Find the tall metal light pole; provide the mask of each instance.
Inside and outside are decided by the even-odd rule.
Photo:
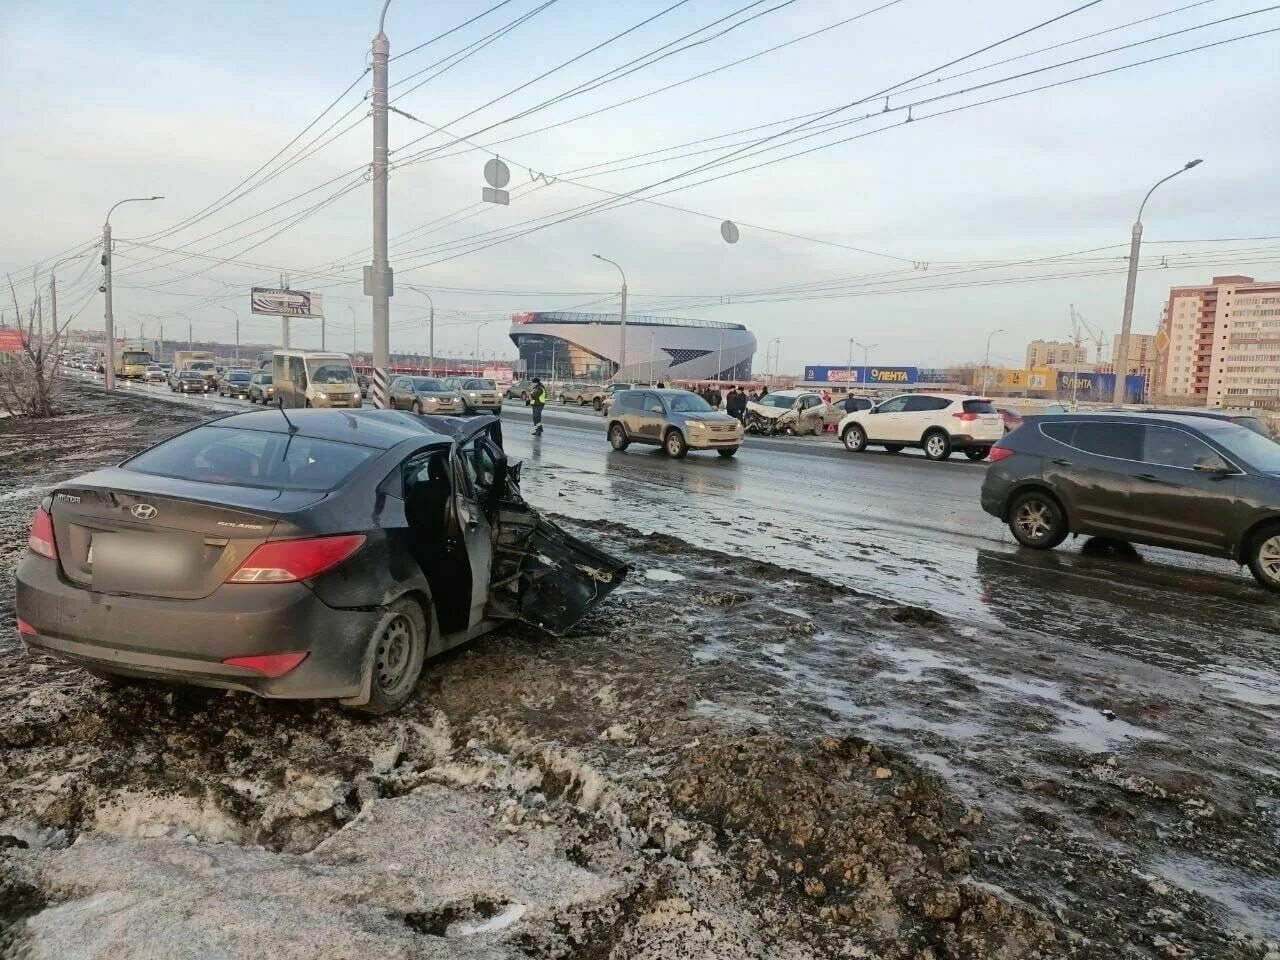
[[[1129,344],[1143,226],[1141,221],[1143,209],[1154,191],[1162,184],[1202,163],[1202,159],[1195,159],[1186,163],[1184,167],[1156,182],[1147,193],[1140,206],[1132,231],[1122,323],[1119,345],[1114,358],[1115,380],[1113,404],[1124,405],[1129,351]]]
[[[411,287],[411,289],[427,298],[429,305],[429,375],[434,377],[434,302],[430,293],[418,287]]]
[[[479,370],[480,364],[479,343],[480,333],[484,326],[490,325],[490,321],[480,323],[476,330],[476,337],[475,352],[473,362],[474,367]]]
[[[617,268],[622,278],[620,320],[619,370],[615,376],[624,375],[626,355],[626,325],[628,288],[625,273],[619,264],[612,260],[595,253],[593,257],[613,265]]]
[[[102,264],[104,268],[104,320],[106,347],[106,353],[104,367],[104,382],[108,390],[114,389],[115,382],[114,371],[114,323],[112,298],[113,294],[112,281],[112,249],[110,216],[118,206],[130,202],[143,202],[163,199],[162,195],[147,197],[127,198],[116,203],[109,210],[104,222]]]
[[[768,342],[766,350],[766,371],[767,385],[771,385],[771,370],[776,373],[775,365],[780,364],[780,351],[781,337],[775,337]],[[777,360],[771,360],[771,352],[774,344],[777,344],[777,350],[775,354]]]
[[[865,345],[856,341],[850,341],[855,345],[863,349],[864,353],[863,376],[867,376],[869,365],[869,350],[876,348],[879,344]]]
[[[346,305],[352,316],[352,359],[354,364],[356,358],[355,356],[357,348],[357,318],[355,310],[352,306]]]
[[[365,270],[364,292],[372,298],[373,356],[373,399],[375,408],[383,409],[388,406],[389,368],[389,301],[393,291],[393,274],[388,261],[388,79],[389,41],[384,32],[385,16],[391,0],[385,0],[379,23],[379,30],[372,43],[372,97],[373,137],[372,181],[373,189],[373,250],[372,265]]]
[[[233,308],[223,305],[217,305],[222,309],[226,310],[232,314],[235,322],[235,360],[239,361],[240,337],[240,331],[238,314]]]
[[[58,335],[56,287],[56,270],[61,264],[73,259],[76,255],[57,260],[50,271],[51,334],[55,343]],[[42,316],[40,333],[42,350],[45,344],[46,335]]]
[[[1005,332],[1002,329],[998,329],[991,332],[988,337],[984,357],[981,392],[985,397],[987,391],[987,387],[991,341],[995,335]]]
[[[849,338],[848,343],[847,368],[846,371],[846,388],[848,389],[852,383],[852,376],[851,378],[853,350],[855,343],[854,338]]]

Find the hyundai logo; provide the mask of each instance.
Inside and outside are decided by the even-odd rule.
[[[150,504],[140,503],[135,505],[131,508],[131,512],[135,518],[142,520],[150,520],[155,518],[158,512],[156,508]]]

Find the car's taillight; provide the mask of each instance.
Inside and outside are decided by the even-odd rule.
[[[274,541],[261,544],[228,579],[228,583],[285,583],[311,579],[331,569],[349,558],[365,543],[366,537],[362,535],[341,535],[327,537]]]
[[[36,629],[29,623],[19,618],[17,621],[17,628],[20,636],[24,636],[29,635],[33,636],[37,634]]]
[[[990,450],[988,456],[988,461],[992,463],[1000,461],[1007,458],[1013,454],[1013,450],[994,445]]]
[[[244,656],[229,658],[221,662],[226,665],[242,667],[250,669],[260,673],[269,678],[277,678],[287,673],[298,666],[308,656],[308,652],[288,652],[282,653]]]
[[[56,560],[58,556],[52,520],[48,512],[42,507],[38,507],[30,526],[28,546],[31,551],[43,557]]]
[[[965,422],[971,422],[978,419],[978,414],[970,412],[957,412],[952,414],[955,418]]]

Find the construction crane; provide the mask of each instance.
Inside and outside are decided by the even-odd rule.
[[[1096,348],[1095,355],[1095,362],[1101,365],[1103,356],[1105,333],[1094,327],[1070,305],[1070,313],[1073,335],[1073,342],[1078,350],[1084,338],[1081,334],[1082,329],[1089,339],[1093,340]]]

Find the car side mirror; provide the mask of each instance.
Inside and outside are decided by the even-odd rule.
[[[508,462],[507,474],[510,481],[518,485],[522,476],[523,461]]]
[[[877,406],[873,406],[869,408],[865,411],[869,414],[877,414],[879,411]]]
[[[1234,472],[1230,466],[1218,456],[1209,456],[1197,460],[1194,464],[1194,469],[1199,472],[1212,474],[1222,477],[1232,474]]]

